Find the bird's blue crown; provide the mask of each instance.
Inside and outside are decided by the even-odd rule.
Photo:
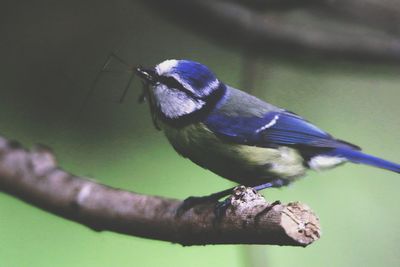
[[[220,87],[220,83],[212,71],[205,66],[197,62],[192,61],[188,60],[167,60],[157,65],[155,69],[157,73],[160,77],[171,77],[173,78],[188,90],[194,94],[197,98],[203,98],[208,96]]]

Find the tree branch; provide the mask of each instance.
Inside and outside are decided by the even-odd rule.
[[[299,203],[292,203],[285,205],[267,203],[263,197],[249,188],[239,187],[234,191],[234,195],[230,197],[231,205],[219,221],[215,220],[213,203],[205,204],[194,207],[178,217],[175,210],[183,203],[177,200],[138,194],[108,187],[87,179],[75,176],[58,167],[53,153],[46,147],[40,146],[30,151],[23,148],[17,143],[0,137],[0,191],[10,194],[26,202],[67,219],[77,222],[97,231],[109,230],[119,233],[148,238],[168,241],[185,245],[224,244],[268,244],[302,246],[306,246],[319,239],[320,231],[318,218],[314,214],[307,206]]]
[[[324,5],[320,6],[325,8],[325,10],[331,13],[346,16],[350,20],[359,22],[372,28],[379,28],[384,31],[392,33],[398,36],[400,32],[400,5],[398,1],[394,0],[340,0],[331,1],[329,0],[324,0]]]
[[[313,8],[324,7],[325,0],[315,1],[307,1],[295,12],[285,12],[274,9],[269,9],[265,11],[260,8],[254,9],[246,7],[232,0],[171,0],[165,1],[145,0],[144,2],[160,12],[159,14],[168,16],[179,23],[179,25],[189,26],[231,46],[244,46],[260,54],[267,55],[278,54],[290,57],[294,56],[307,55],[329,57],[335,59],[344,59],[368,61],[382,61],[390,63],[400,63],[400,37],[377,29],[327,16],[322,18],[313,15],[313,9],[306,9],[307,5],[311,5]],[[264,1],[252,1],[259,4]],[[291,1],[283,1],[287,3]]]

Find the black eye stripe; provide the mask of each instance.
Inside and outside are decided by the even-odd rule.
[[[186,88],[179,82],[173,77],[167,76],[158,76],[157,79],[157,81],[167,86],[184,92],[191,97],[195,99],[199,97],[197,96],[191,91]]]
[[[158,79],[159,82],[164,84],[169,87],[175,88],[181,90],[186,90],[181,83],[178,82],[175,78],[171,77],[163,76],[159,76]]]

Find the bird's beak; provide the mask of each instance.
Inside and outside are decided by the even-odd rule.
[[[152,84],[156,83],[155,82],[155,78],[156,74],[154,70],[150,69],[146,69],[140,66],[139,65],[136,69],[136,73],[141,79],[147,83]]]

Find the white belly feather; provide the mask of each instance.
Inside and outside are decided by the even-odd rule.
[[[335,157],[329,156],[320,155],[318,156],[312,157],[308,163],[309,167],[314,170],[320,171],[321,170],[329,169],[341,164],[347,161],[347,159],[339,157]]]

